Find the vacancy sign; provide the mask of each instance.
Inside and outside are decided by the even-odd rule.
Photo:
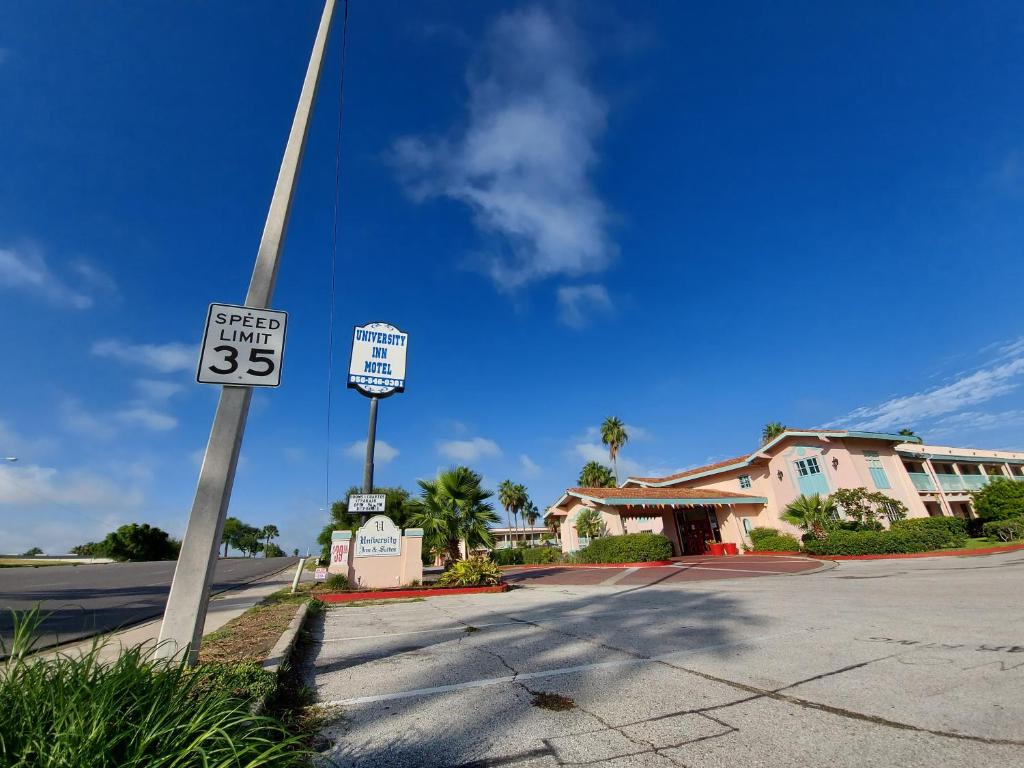
[[[376,322],[354,328],[348,383],[348,388],[353,388],[370,397],[384,397],[405,390],[406,362],[408,335],[388,323]]]
[[[287,319],[287,312],[224,304],[210,304],[197,376],[198,383],[259,387],[277,387],[280,383]]]
[[[348,500],[347,509],[349,514],[380,513],[384,513],[386,504],[386,494],[351,494]]]

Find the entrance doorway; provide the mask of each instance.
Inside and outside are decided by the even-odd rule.
[[[679,535],[684,555],[703,555],[707,552],[706,542],[715,538],[706,508],[696,507],[677,511],[676,516]]]

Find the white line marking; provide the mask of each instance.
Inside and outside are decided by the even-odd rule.
[[[411,631],[387,633],[346,637],[325,639],[319,642],[324,643],[340,642],[352,640],[386,638],[425,633],[452,631],[465,631],[468,626],[472,626],[478,629],[489,627],[519,624],[522,626],[531,626],[522,622],[508,621],[510,622],[502,622],[483,624],[464,624],[456,626],[417,630]]]
[[[606,586],[615,584],[629,575],[639,570],[639,567],[631,567],[625,569],[618,573],[600,582],[597,586]]]
[[[329,701],[314,705],[321,708],[367,704],[404,699],[419,696],[478,688],[540,678],[559,676],[578,672],[602,669],[610,669],[670,661],[706,651],[749,644],[746,640],[717,644],[640,659],[632,658],[587,664],[493,678],[487,678],[455,684],[410,690],[393,693]],[[753,638],[761,641],[806,632],[802,629]]]

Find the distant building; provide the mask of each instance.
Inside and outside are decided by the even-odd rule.
[[[553,540],[554,536],[549,528],[542,526],[525,526],[521,527],[497,527],[489,529],[495,541],[494,549],[503,549],[521,546],[541,546]]]
[[[767,526],[797,535],[801,532],[780,518],[787,505],[801,494],[828,494],[840,488],[863,488],[880,491],[906,505],[908,517],[949,516],[974,517],[970,493],[997,475],[1024,482],[1024,452],[1016,452],[923,445],[919,439],[893,434],[838,430],[788,430],[754,452],[663,477],[630,477],[617,488],[570,488],[548,509],[547,516],[559,521],[562,549],[569,552],[581,546],[574,527],[576,515],[586,507],[598,510],[610,535],[648,531],[666,534],[678,554],[703,554],[706,541],[730,542],[748,546],[750,529]]]

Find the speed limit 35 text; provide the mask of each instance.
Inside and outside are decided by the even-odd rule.
[[[230,314],[218,311],[214,316],[214,321],[217,325],[224,326],[219,331],[219,340],[259,344],[268,342],[272,336],[262,329],[271,331],[279,329],[281,324],[279,319],[274,318],[256,317],[250,314]],[[255,330],[242,330],[250,327]]]

